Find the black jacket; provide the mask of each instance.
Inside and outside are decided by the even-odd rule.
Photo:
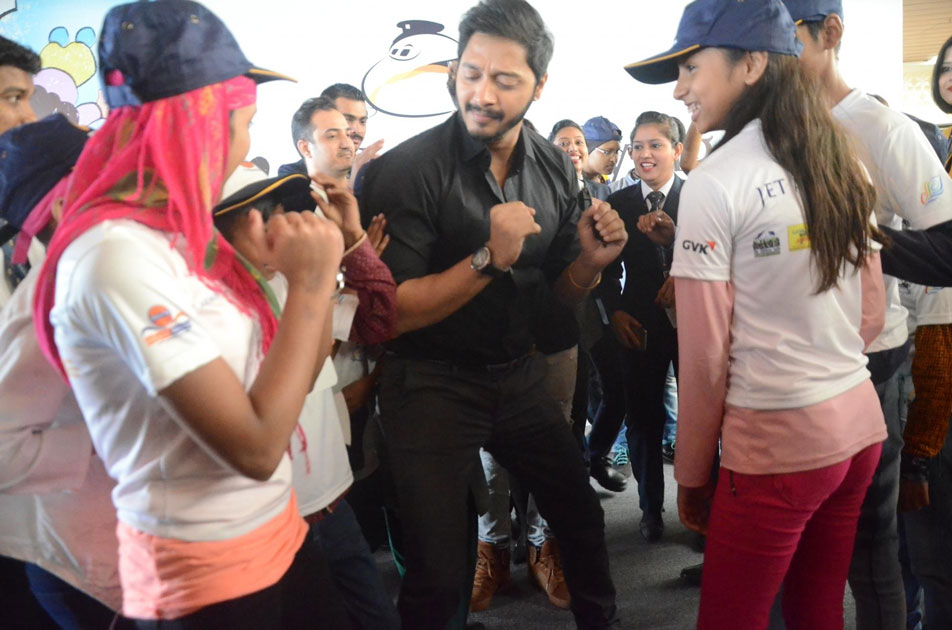
[[[673,252],[672,247],[662,248],[664,252],[637,229],[638,218],[649,211],[642,193],[641,184],[639,183],[614,192],[607,200],[623,219],[628,235],[628,240],[620,256],[603,271],[603,279],[598,291],[598,297],[603,300],[609,319],[614,311],[623,310],[639,321],[649,332],[649,336],[664,335],[673,335],[673,330],[664,308],[655,305],[654,301],[665,280],[661,257],[662,252],[669,266]],[[680,192],[684,181],[676,177],[664,203],[663,209],[676,223]],[[624,290],[621,285],[622,265],[624,265],[625,277]]]

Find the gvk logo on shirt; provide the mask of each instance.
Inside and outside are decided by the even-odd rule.
[[[715,241],[711,241],[697,242],[689,240],[684,240],[681,247],[685,250],[704,255],[708,255],[708,248],[712,251],[715,249],[716,243]]]
[[[147,346],[151,346],[159,342],[173,337],[190,330],[191,324],[190,320],[184,312],[179,312],[173,316],[169,308],[163,305],[154,305],[148,309],[148,316],[153,325],[145,327],[141,333]]]

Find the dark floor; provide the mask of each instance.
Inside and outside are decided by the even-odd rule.
[[[596,485],[605,512],[607,545],[611,556],[611,569],[617,591],[619,614],[624,629],[681,630],[694,628],[700,589],[685,584],[678,578],[682,567],[700,562],[703,556],[694,549],[695,535],[684,528],[678,520],[675,499],[676,487],[673,481],[671,465],[666,465],[665,531],[662,541],[652,544],[645,542],[638,532],[637,492],[633,483],[621,494],[608,493]],[[470,620],[483,623],[487,630],[554,630],[575,628],[571,613],[554,607],[543,594],[527,581],[525,564],[512,567],[512,584],[494,597],[491,607],[484,612],[471,614]],[[385,553],[378,553],[380,568],[388,585],[396,592],[398,579],[393,563]],[[851,596],[847,593],[845,600],[845,629],[855,628],[855,614]]]

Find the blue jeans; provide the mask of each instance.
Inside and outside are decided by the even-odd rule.
[[[897,508],[899,477],[899,458],[903,445],[900,417],[901,398],[899,370],[895,369],[885,381],[875,384],[885,419],[888,436],[882,447],[881,459],[862,505],[850,571],[849,582],[856,604],[857,630],[900,630],[906,627],[906,607],[901,568],[898,557]],[[889,350],[869,355],[871,368],[875,369],[874,362],[885,357]]]
[[[387,594],[370,550],[361,532],[351,506],[344,499],[333,512],[310,528],[311,541],[318,545],[326,558],[331,575],[343,599],[343,603],[352,619],[364,630],[396,630],[400,628],[400,619],[394,604]]]
[[[929,474],[930,505],[916,512],[909,512],[902,515],[906,531],[908,548],[912,571],[923,587],[926,629],[952,628],[952,431],[949,431],[941,454],[930,463]]]
[[[677,381],[674,370],[674,364],[670,363],[668,369],[665,382],[664,403],[666,417],[662,439],[662,444],[672,444],[675,442],[677,422],[678,394]]]
[[[480,541],[489,543],[498,548],[504,549],[510,547],[512,525],[510,515],[510,486],[508,473],[492,456],[488,451],[480,448],[480,456],[489,491],[489,510],[478,518],[478,537]],[[526,514],[527,542],[540,548],[551,535],[547,522],[539,513],[534,497],[529,494]]]
[[[63,629],[108,628],[118,614],[99,601],[74,587],[58,577],[34,564],[25,563],[25,571],[30,587],[36,599],[49,616]]]

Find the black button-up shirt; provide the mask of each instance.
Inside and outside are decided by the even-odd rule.
[[[485,145],[470,136],[457,113],[441,124],[410,139],[373,161],[367,168],[360,201],[365,226],[378,212],[386,215],[391,241],[381,257],[391,270],[397,283],[445,271],[486,244],[490,236],[490,209],[498,204],[519,200],[536,211],[535,219],[543,231],[526,239],[520,256],[509,276],[493,280],[478,296],[441,322],[405,334],[390,343],[390,349],[401,356],[449,361],[459,365],[489,365],[507,362],[527,353],[534,343],[532,324],[535,310],[540,307],[542,282],[553,283],[580,252],[576,229],[579,213],[576,176],[567,156],[536,133],[524,128],[513,154],[509,174],[501,189],[490,170],[491,156]]]

